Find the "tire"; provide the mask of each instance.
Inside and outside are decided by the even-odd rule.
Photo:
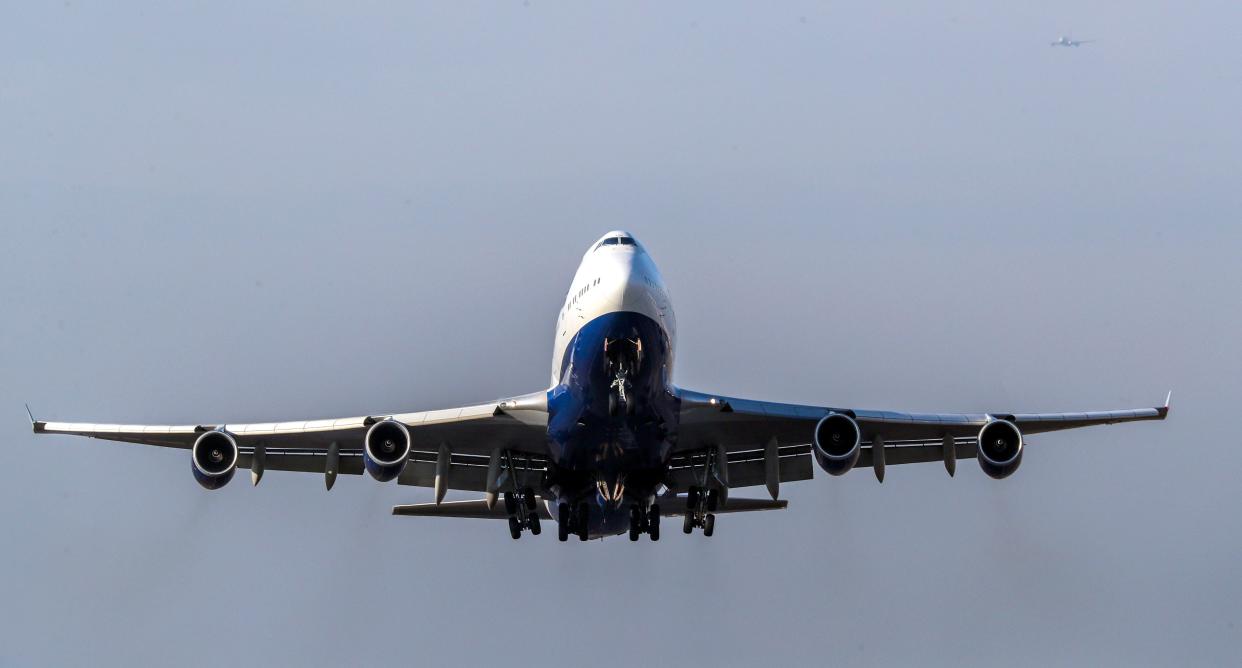
[[[637,505],[632,505],[630,509],[629,537],[632,542],[637,541],[642,532],[643,517],[642,512]]]
[[[517,504],[512,492],[505,492],[503,495],[505,511],[508,515],[513,516],[517,514]]]
[[[541,532],[541,523],[538,514],[532,514],[529,519],[530,526],[529,528],[532,535],[537,537]]]
[[[707,492],[706,500],[707,512],[715,512],[718,507],[719,497],[718,490],[714,489]]]
[[[715,514],[708,514],[706,517],[703,533],[705,537],[712,537],[714,531]]]
[[[690,487],[687,493],[686,504],[688,509],[692,509],[698,504],[700,493],[698,487]]]
[[[522,529],[517,519],[511,516],[508,520],[511,537],[516,540],[520,538]]]
[[[692,534],[694,527],[694,522],[692,513],[688,512],[686,513],[683,523],[683,534]]]
[[[583,503],[578,506],[576,528],[578,537],[580,541],[584,542],[588,539],[589,533],[589,506]]]
[[[654,504],[649,508],[648,519],[648,535],[652,541],[658,541],[660,536],[660,510],[658,504]]]
[[[560,503],[558,506],[558,540],[564,542],[568,540],[570,525],[570,516],[568,503]]]
[[[536,510],[536,498],[534,490],[527,486],[523,491],[523,497],[527,510]]]

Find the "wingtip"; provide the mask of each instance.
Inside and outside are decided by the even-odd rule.
[[[1157,408],[1158,413],[1160,418],[1162,419],[1166,418],[1170,410],[1172,390],[1171,390],[1166,394],[1166,399],[1163,406]]]
[[[46,423],[35,419],[31,410],[28,404],[25,404],[25,408],[29,418],[33,433],[42,433]]]

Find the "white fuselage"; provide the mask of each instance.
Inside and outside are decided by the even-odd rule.
[[[676,322],[671,301],[659,271],[649,255],[627,232],[615,231],[603,236],[587,250],[573,280],[557,321],[550,382],[554,386],[559,382],[565,351],[581,328],[598,317],[617,312],[630,312],[645,315],[659,324],[667,334],[671,345],[676,346]]]

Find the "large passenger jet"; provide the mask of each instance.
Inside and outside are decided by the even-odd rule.
[[[952,476],[958,459],[975,458],[985,474],[998,479],[1012,475],[1023,459],[1026,435],[1120,422],[1165,419],[1170,405],[1099,412],[1043,413],[917,414],[845,407],[785,404],[685,389],[673,384],[677,327],[672,302],[651,256],[631,234],[614,230],[588,247],[556,321],[550,381],[547,389],[482,404],[431,411],[256,424],[131,425],[32,421],[34,433],[69,434],[188,450],[193,477],[208,490],[228,484],[238,468],[248,468],[256,486],[267,469],[321,474],[329,490],[338,475],[369,475],[379,481],[433,488],[433,502],[393,507],[394,515],[506,519],[512,538],[541,534],[541,521],[555,520],[560,541],[628,534],[630,540],[659,540],[661,517],[681,517],[683,532],[714,533],[717,514],[785,508],[779,485],[813,478],[813,460],[827,473],[837,477],[857,468],[869,468],[882,483],[887,465],[940,461]],[[449,489],[483,493],[482,500],[444,501]],[[765,486],[769,498],[738,498],[733,489]]]

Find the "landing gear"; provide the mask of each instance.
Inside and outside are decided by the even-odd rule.
[[[588,540],[589,532],[589,505],[585,503],[580,503],[577,507],[575,515],[575,531],[580,541],[584,542]]]
[[[540,521],[537,510],[537,499],[533,488],[526,487],[519,491],[513,492],[505,492],[503,496],[505,509],[508,516],[509,527],[512,538],[519,539],[524,530],[530,530],[532,535],[539,535],[541,531]]]
[[[642,364],[643,354],[642,342],[641,338],[631,339],[605,339],[604,346],[607,373],[611,379],[608,401],[608,412],[611,417],[618,417],[623,411],[628,416],[634,415],[636,409],[631,376],[636,373]]]
[[[567,542],[570,532],[570,524],[571,520],[570,511],[570,506],[566,503],[560,503],[558,507],[558,540],[561,542]]]
[[[659,531],[660,525],[660,510],[658,504],[652,504],[645,512],[637,503],[630,506],[630,516],[629,537],[631,541],[637,541],[642,534],[646,533],[652,541],[658,541],[660,535]]]
[[[576,535],[580,541],[586,541],[589,536],[589,507],[587,503],[580,503],[572,505],[563,502],[558,505],[557,511],[558,529],[558,540],[565,543],[571,535]]]
[[[704,536],[710,537],[714,534],[715,512],[719,505],[719,493],[717,489],[704,490],[698,486],[688,488],[686,499],[686,510],[683,523],[683,533],[691,534],[695,528],[702,528]]]

